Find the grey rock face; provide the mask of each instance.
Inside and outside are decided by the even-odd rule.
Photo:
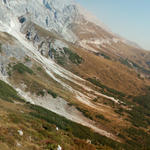
[[[2,44],[0,56],[0,73],[5,76],[7,75],[7,70],[8,64],[14,61],[14,60],[17,61],[21,61],[25,58],[26,54],[25,49],[20,45],[16,43],[14,45],[8,44]]]
[[[72,42],[76,40],[76,38],[75,36],[69,28],[70,24],[74,21],[77,13],[77,10],[73,1],[71,0],[25,0],[21,1],[15,0],[5,0],[2,2],[0,2],[0,12],[2,12],[2,14],[0,16],[0,20],[7,23],[10,22],[11,18],[11,14],[12,15],[18,18],[21,24],[25,22],[30,18],[31,21],[40,26],[50,31],[53,30],[60,34],[61,35],[67,40],[72,41]],[[10,14],[8,13],[9,11],[10,13]],[[7,10],[7,14],[6,12]]]

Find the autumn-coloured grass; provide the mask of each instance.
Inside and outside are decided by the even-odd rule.
[[[94,54],[88,51],[86,51],[80,48],[75,48],[74,46],[75,51],[84,59],[84,61],[81,65],[77,66],[72,66],[71,71],[72,71],[85,79],[90,78],[96,78],[104,85],[116,90],[124,93],[128,95],[137,95],[145,92],[144,88],[145,90],[146,85],[149,85],[149,81],[145,79],[145,80],[139,78],[137,73],[132,69],[116,61],[109,60],[99,56],[97,56]]]

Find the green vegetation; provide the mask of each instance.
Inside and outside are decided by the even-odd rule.
[[[26,73],[33,74],[33,71],[29,68],[23,64],[21,63],[19,63],[13,66],[13,70],[17,71],[18,73],[22,74]]]
[[[70,106],[73,106],[79,111],[86,117],[92,120],[94,120],[94,118],[100,119],[105,121],[110,122],[110,121],[101,114],[94,113],[90,113],[90,111],[89,111],[84,108],[78,106],[78,105],[71,103],[67,104]]]
[[[105,93],[108,95],[109,94],[111,96],[116,96],[118,98],[122,98],[126,96],[125,94],[114,89],[108,87],[100,83],[101,82],[94,78],[88,78],[87,80],[93,84],[101,88],[102,88],[102,92],[105,92],[103,91],[108,90],[106,91],[110,93]]]
[[[123,64],[131,68],[135,68],[143,72],[143,73],[150,74],[150,70],[145,69],[145,68],[140,66],[132,61],[131,61],[127,59],[120,58],[119,61]],[[150,64],[148,61],[147,64],[149,67],[150,65],[148,64]]]
[[[150,95],[142,95],[144,96],[139,96],[134,98],[133,101],[137,103],[147,109],[150,110]]]
[[[33,124],[32,127],[33,127],[37,130],[34,136],[37,140],[39,136],[39,139],[46,137],[48,139],[52,136],[53,138],[53,134],[51,135],[50,136],[48,132],[50,132],[54,129],[50,128],[55,126],[59,127],[63,132],[66,132],[65,137],[69,135],[70,136],[74,135],[73,136],[77,138],[86,140],[89,139],[93,142],[91,143],[98,146],[108,146],[116,150],[142,150],[140,149],[149,150],[150,148],[149,143],[150,139],[149,130],[145,131],[145,130],[138,128],[141,127],[147,128],[150,124],[150,98],[150,95],[140,96],[134,98],[133,101],[135,105],[134,106],[131,110],[125,111],[129,114],[129,118],[135,127],[131,127],[126,129],[122,129],[121,133],[118,135],[122,138],[123,138],[126,144],[121,144],[110,139],[93,132],[92,130],[87,127],[81,125],[77,123],[71,121],[54,113],[39,106],[32,105],[27,103],[24,107],[30,110],[29,114],[19,114],[22,116],[18,116],[18,114],[13,113],[9,114],[9,120],[16,124],[20,124],[22,125],[27,124],[24,122],[29,122],[30,119]],[[16,91],[10,86],[4,82],[0,80],[0,98],[7,101],[12,102],[14,101],[12,100],[20,100],[22,99],[18,96]],[[7,145],[14,146],[15,146],[15,140],[6,136],[1,132],[0,135],[0,141],[5,142],[10,144]],[[56,141],[47,141],[44,148],[42,149],[54,148],[58,145]],[[102,115],[98,113],[95,117],[102,120],[106,121],[110,121]],[[90,116],[90,113],[84,109],[78,108],[82,113],[87,115],[88,113]],[[36,128],[35,121],[36,120],[37,120],[40,119],[40,121],[39,122],[43,125],[38,125]],[[43,121],[45,121],[48,123],[43,123]],[[122,113],[122,110],[118,110],[121,111]],[[16,129],[15,134],[17,131]],[[14,135],[17,136],[17,134]],[[13,131],[12,129],[11,132]]]
[[[131,144],[133,148],[134,146],[134,150],[148,150],[150,149],[150,145],[149,143],[150,139],[150,135],[144,131],[144,130],[131,127],[132,128],[125,129],[124,131],[128,138],[133,139],[131,140],[126,139],[126,143],[130,144],[130,146]]]
[[[76,123],[69,120],[54,113],[39,106],[31,105],[32,104],[28,105],[31,110],[35,110],[32,112],[30,112],[30,115],[37,118],[42,119],[50,123],[55,125],[61,129],[67,131],[71,133],[76,137],[82,139],[89,139],[91,140],[93,144],[98,145],[106,145],[115,149],[116,150],[120,150],[127,147],[125,145],[114,141],[106,137],[102,136],[97,133],[95,133],[90,129],[89,128]]]
[[[47,93],[51,95],[52,95],[53,98],[56,98],[58,95],[50,89],[44,84],[40,82],[39,78],[34,73],[32,70],[23,64],[21,63],[17,63],[19,64],[15,64],[14,66],[10,64],[8,66],[8,74],[13,76],[11,77],[14,78],[15,81],[16,76],[18,76],[18,80],[21,80],[18,82],[22,82],[26,85],[26,89],[25,90],[35,94],[38,96],[42,96],[42,97]],[[41,73],[42,72],[46,73],[44,71],[41,67],[36,67],[38,68],[34,68]],[[26,76],[28,75],[24,73],[28,73],[32,75],[28,76]],[[16,72],[19,74],[14,74]],[[34,78],[33,76],[34,74]]]
[[[51,49],[53,56],[54,54],[55,61],[59,64],[63,66],[67,64],[69,62],[70,62],[77,65],[81,64],[83,61],[83,60],[79,55],[74,52],[73,52],[69,49],[65,47],[63,48],[64,52],[62,51],[59,52],[54,49]]]
[[[149,126],[150,124],[150,95],[146,95],[144,96],[139,96],[134,98],[133,101],[139,105],[137,105],[135,104],[133,108],[129,111],[127,111],[129,115],[130,120],[134,126],[139,127],[143,127],[145,128]]]
[[[120,58],[119,60],[121,63],[122,64],[127,66],[131,68],[132,68],[132,66],[128,59]]]
[[[99,115],[96,115],[96,118],[109,122],[110,122],[107,118],[103,117],[105,116],[101,114],[97,114]]]
[[[42,68],[41,67],[37,67],[37,71],[40,71],[38,72],[42,71]]]
[[[133,62],[132,61],[133,66],[144,73],[149,74],[150,74],[150,70],[148,70],[144,68]]]
[[[31,92],[36,94],[38,96],[42,96],[43,97],[46,93],[46,92],[52,96],[53,98],[57,98],[58,95],[50,89],[49,89],[43,85],[41,84],[36,80],[24,80],[24,83],[28,86],[27,90]]]
[[[42,90],[41,90],[37,92],[37,95],[40,96],[44,96],[45,94],[46,93]]]
[[[56,93],[49,89],[48,91],[47,89],[48,94],[50,94],[53,98],[57,98],[58,95]]]
[[[77,64],[77,65],[82,63],[83,60],[82,57],[81,57],[77,54],[73,52],[69,49],[65,47],[63,48],[66,55],[68,55],[69,59],[72,63]]]
[[[66,61],[67,61],[65,57],[63,56],[56,55],[55,57],[55,61],[56,60],[58,64],[63,66],[66,65]]]
[[[32,60],[28,57],[25,57],[25,62],[30,62]]]
[[[96,150],[95,146],[91,144],[86,144],[86,140],[82,140],[73,136],[70,132],[62,130],[56,130],[56,126],[41,119],[34,117],[29,114],[32,110],[26,104],[22,105],[23,104],[17,104],[13,103],[3,102],[0,99],[1,116],[3,116],[3,119],[0,119],[0,150],[14,150],[18,149],[18,145],[15,143],[20,143],[20,145],[19,149],[24,150],[57,150],[59,144],[61,146],[63,150]],[[18,135],[18,130],[22,130],[23,132],[23,136]],[[100,148],[104,146],[99,146]]]
[[[107,54],[99,52],[95,52],[93,53],[97,56],[101,56],[105,58],[106,59],[111,60],[111,56],[110,58]]]
[[[147,113],[144,111],[146,110],[141,107],[134,106],[132,109],[133,110],[128,111],[129,117],[130,120],[129,120],[134,126],[138,127],[142,127],[146,128],[149,124],[150,122],[150,118],[149,117],[147,118],[145,113]]]
[[[123,115],[124,109],[121,107],[117,109],[116,108],[115,112],[121,115]]]
[[[81,111],[83,115],[88,118],[92,120],[93,120],[93,118],[91,114],[90,115],[89,111],[77,106],[76,107],[78,111],[79,109],[80,113]]]
[[[9,85],[1,80],[0,81],[0,98],[7,101],[12,102],[15,100],[20,101],[24,101],[24,100],[20,98],[17,94],[17,91],[16,91]]]
[[[59,54],[56,50],[52,48],[51,50],[53,55],[54,55],[55,60],[58,64],[63,66],[66,65],[67,59],[63,53]]]
[[[103,53],[100,53],[100,55],[106,59],[111,60],[111,58],[107,55]]]
[[[131,126],[128,128],[123,130],[119,136],[125,140],[125,144],[126,143],[132,147],[132,149],[137,150],[149,150],[150,148],[149,142],[150,140],[150,133],[148,128],[150,125],[150,95],[147,95],[143,96],[138,96],[133,98],[133,101],[131,105],[129,106],[133,105],[132,106],[130,110],[126,110],[120,109],[119,108],[118,113],[122,114],[123,110],[124,111],[129,114],[127,120],[131,122],[133,126]]]

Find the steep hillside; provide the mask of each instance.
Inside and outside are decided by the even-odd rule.
[[[37,0],[25,1],[11,0],[0,0],[0,102],[2,118],[0,121],[1,126],[0,149],[48,149],[81,150],[111,149],[118,150],[123,149],[132,150],[149,149],[150,128],[149,105],[150,86],[150,82],[149,78],[150,74],[150,52],[143,50],[111,32],[100,22],[85,11],[72,0]],[[23,131],[25,136],[19,135]]]
[[[108,149],[112,148],[108,146],[100,146],[100,142],[98,137],[101,136],[94,133],[88,128],[72,122],[64,118],[41,107],[35,106],[28,103],[24,103],[23,99],[22,99],[17,95],[15,90],[7,84],[0,80],[0,86],[4,89],[0,89],[0,103],[1,111],[0,109],[1,114],[0,127],[0,150],[7,150],[9,149],[14,150],[28,150],[26,149],[35,150],[41,150],[46,149],[59,150],[63,149],[74,150],[95,150],[96,148],[101,149],[101,148]],[[111,147],[111,143],[118,144],[104,137],[101,137],[103,140],[102,144],[107,145],[107,142]],[[91,141],[87,139],[92,136],[95,143],[95,145],[91,144]],[[7,90],[7,96],[3,91]],[[105,140],[107,141],[105,144]],[[96,138],[97,135],[97,139]]]

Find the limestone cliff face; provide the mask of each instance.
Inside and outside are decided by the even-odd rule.
[[[40,51],[42,55],[46,56],[51,53],[49,51],[50,47],[50,43],[56,39],[50,39],[47,34],[43,35],[39,35],[39,28],[44,33],[50,32],[57,35],[61,39],[58,43],[63,40],[64,41],[70,42],[77,45],[85,50],[91,51],[99,55],[104,55],[100,52],[103,52],[110,57],[114,57],[112,59],[120,60],[120,58],[127,59],[131,59],[130,63],[134,62],[138,64],[138,61],[134,59],[137,58],[142,61],[143,57],[139,52],[139,48],[121,37],[112,33],[111,31],[97,19],[72,0],[0,0],[0,31],[8,33],[17,39],[20,39],[23,35],[27,40],[32,41],[36,49]],[[146,64],[144,59],[141,64],[148,69],[148,65]],[[149,54],[145,54],[148,55],[146,61],[149,61]],[[38,26],[38,29],[35,27]]]
[[[74,2],[70,0],[29,0],[20,1],[16,0],[2,0],[0,3],[0,13],[1,11],[0,17],[0,21],[9,25],[10,22],[12,17],[21,18],[20,23],[24,23],[25,21],[30,19],[32,22],[40,26],[45,29],[49,30],[50,31],[54,31],[58,33],[68,40],[75,41],[76,37],[69,28],[70,24],[74,21],[77,13],[77,9]]]
[[[103,39],[111,41],[113,37],[116,37],[97,19],[72,0],[25,0],[21,1],[17,0],[1,0],[0,3],[0,26],[4,31],[6,28],[5,24],[9,27],[12,26],[12,22],[14,22],[14,19],[20,21],[14,25],[19,27],[17,28],[20,29],[21,24],[26,23],[24,22],[30,21],[35,24],[49,31],[54,32],[55,32],[61,36],[66,40],[73,43],[77,42],[78,43],[82,42],[79,46],[83,46],[82,38],[88,37],[88,40],[93,41],[92,37],[96,37],[96,41],[98,38],[99,40]]]

